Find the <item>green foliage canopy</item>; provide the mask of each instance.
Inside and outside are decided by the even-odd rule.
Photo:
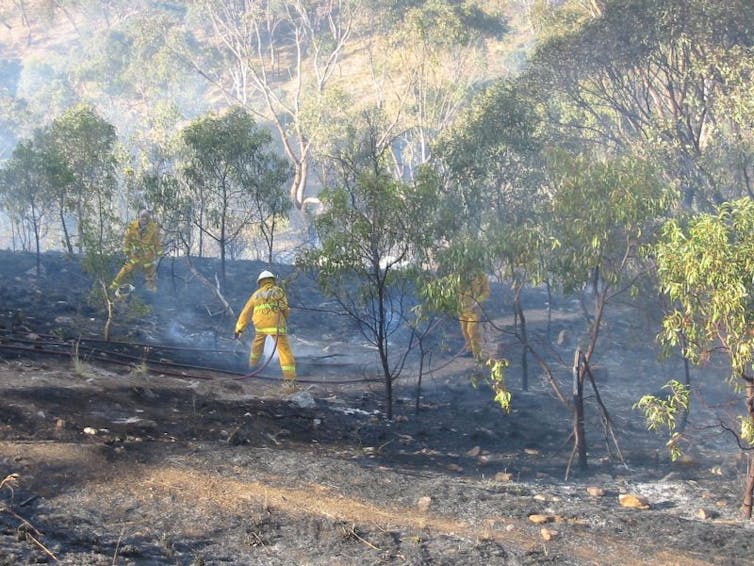
[[[656,248],[657,269],[662,291],[667,294],[675,306],[665,317],[662,331],[659,337],[664,344],[673,347],[681,346],[681,337],[685,337],[684,355],[697,364],[709,359],[713,351],[720,348],[730,358],[733,379],[750,376],[750,366],[754,352],[754,286],[754,202],[747,197],[720,205],[714,213],[697,214],[688,219],[671,219],[663,226],[661,239]]]

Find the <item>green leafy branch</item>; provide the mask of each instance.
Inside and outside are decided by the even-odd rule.
[[[690,400],[690,387],[676,380],[671,380],[662,388],[671,390],[668,396],[662,397],[651,395],[644,395],[632,408],[643,411],[647,424],[648,430],[655,431],[666,428],[670,434],[670,439],[667,444],[672,460],[676,460],[681,456],[682,452],[679,445],[682,435],[676,431],[677,418],[678,414],[688,411]]]

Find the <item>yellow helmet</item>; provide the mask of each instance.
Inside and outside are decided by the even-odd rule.
[[[257,283],[264,279],[270,278],[275,279],[276,277],[273,273],[267,270],[263,270],[259,275],[257,279]]]

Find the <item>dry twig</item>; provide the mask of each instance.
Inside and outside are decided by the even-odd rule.
[[[343,533],[345,537],[350,538],[354,538],[365,545],[374,550],[381,551],[381,549],[372,544],[361,537],[356,533],[354,524],[350,528],[342,527]]]
[[[24,530],[23,534],[26,540],[29,540],[39,547],[45,554],[55,561],[59,559],[39,540],[35,537],[41,537],[42,533],[37,529],[28,521],[16,513],[5,505],[0,506],[0,511],[4,511],[21,522],[19,529],[23,528]],[[29,531],[33,531],[33,534]]]
[[[114,553],[112,562],[112,566],[115,566],[117,562],[118,553],[120,548],[120,544],[124,533],[125,527],[123,527],[120,532],[119,537],[117,541]]]
[[[18,473],[11,473],[4,478],[0,483],[0,489],[7,487],[11,493],[11,500],[14,495],[14,488],[17,484],[20,477]]]

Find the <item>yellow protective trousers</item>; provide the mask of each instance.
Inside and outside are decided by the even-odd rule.
[[[461,329],[465,342],[465,350],[472,353],[474,357],[478,358],[481,354],[481,342],[480,321],[481,317],[479,312],[475,310],[471,310],[460,313],[459,318]]]
[[[257,332],[253,340],[249,360],[249,364],[252,368],[259,363],[263,355],[265,342],[269,335],[276,342],[275,351],[277,352],[284,380],[295,380],[296,376],[296,370],[295,361],[287,334],[268,334]]]
[[[156,291],[156,262],[152,260],[141,260],[133,258],[126,261],[116,276],[111,285],[114,288],[120,286],[131,274],[136,268],[143,268],[146,286],[148,290]]]

